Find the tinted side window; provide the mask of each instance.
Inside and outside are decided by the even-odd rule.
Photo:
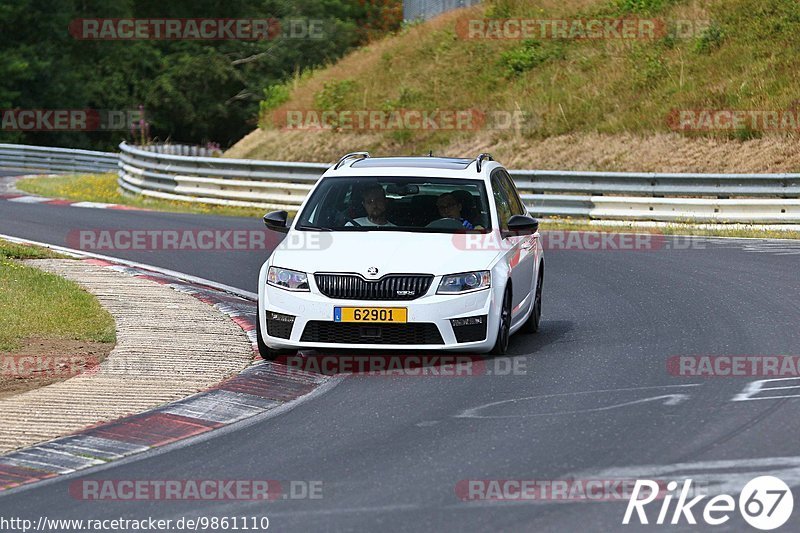
[[[508,221],[512,214],[512,209],[509,200],[506,187],[503,184],[502,176],[496,172],[491,176],[491,182],[493,193],[493,197],[496,207],[501,230],[508,230]]]
[[[512,215],[526,215],[526,209],[517,191],[512,179],[508,173],[504,171],[500,171],[500,175],[502,176],[501,182],[508,198],[509,204],[511,209]]]

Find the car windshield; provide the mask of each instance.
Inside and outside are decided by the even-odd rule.
[[[344,178],[337,177],[324,179],[315,190],[299,217],[295,228],[302,230],[348,231],[402,231],[448,233],[455,233],[467,231],[486,232],[491,230],[490,211],[484,184],[482,180],[414,177],[370,177]]]

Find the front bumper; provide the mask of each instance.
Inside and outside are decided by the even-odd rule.
[[[398,301],[355,300],[335,299],[322,295],[312,283],[311,292],[292,292],[268,285],[261,280],[259,294],[259,317],[263,339],[269,347],[277,349],[303,349],[442,350],[472,352],[486,352],[493,347],[498,327],[499,305],[494,295],[495,287],[462,295],[435,295],[440,278],[435,278],[427,294],[414,300]],[[342,323],[334,321],[334,307],[404,307],[408,310],[406,326],[392,325]],[[471,339],[467,342],[458,342],[451,319],[484,316],[486,335],[478,341],[473,328],[468,335],[460,334],[460,339]],[[267,323],[267,313],[277,313],[294,317],[290,332],[284,327],[276,329],[276,322]],[[288,333],[288,339],[270,335],[270,329],[284,336]],[[374,343],[369,338],[376,333],[380,335]]]

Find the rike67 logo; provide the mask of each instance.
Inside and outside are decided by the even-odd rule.
[[[697,525],[697,513],[706,524],[714,526],[725,524],[736,511],[737,502],[732,495],[721,494],[710,497],[706,494],[693,495],[692,479],[686,479],[677,495],[678,484],[675,480],[667,484],[667,494],[659,490],[660,486],[658,482],[651,480],[637,480],[627,506],[622,523],[626,525],[633,523],[650,524],[645,507],[657,500],[661,501],[660,509],[654,523],[660,525],[668,524],[675,525],[682,524]],[[785,524],[791,516],[793,509],[793,496],[788,485],[775,476],[760,476],[749,481],[744,487],[738,497],[738,509],[743,519],[751,526],[760,530],[773,530]],[[672,503],[676,496],[677,500],[673,508]]]

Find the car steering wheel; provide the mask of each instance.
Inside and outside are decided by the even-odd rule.
[[[426,225],[426,228],[463,228],[463,224],[461,220],[455,218],[449,217],[444,217],[433,221]]]

